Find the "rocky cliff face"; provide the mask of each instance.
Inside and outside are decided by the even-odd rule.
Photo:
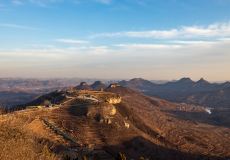
[[[100,114],[103,117],[114,116],[116,114],[116,110],[115,106],[106,104],[101,105],[91,106],[87,107],[87,116],[89,117],[93,117]]]

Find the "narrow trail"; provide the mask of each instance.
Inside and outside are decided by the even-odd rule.
[[[57,127],[54,123],[50,122],[46,119],[42,119],[44,118],[40,119],[43,121],[46,126],[52,130],[52,131],[61,136],[66,140],[69,141],[77,146],[81,146],[77,143],[77,140],[73,137],[65,132],[61,129]]]
[[[88,156],[97,155],[100,159],[101,160],[109,160],[113,159],[113,156],[108,153],[104,150],[102,148],[104,144],[103,142],[100,138],[97,133],[97,130],[91,125],[87,123],[80,123],[82,124],[77,127],[84,132],[81,133],[84,133],[84,142],[82,143],[83,142],[76,137],[78,136],[75,137],[66,132],[55,124],[47,119],[43,118],[41,118],[41,119],[47,127],[59,136],[63,137],[65,140],[71,143],[73,147],[71,148],[73,152],[79,153],[82,155],[90,155]]]

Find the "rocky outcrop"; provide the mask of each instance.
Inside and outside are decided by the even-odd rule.
[[[111,121],[111,117],[115,116],[117,112],[116,108],[114,108],[116,107],[110,104],[99,104],[101,105],[96,105],[88,106],[86,116],[90,118],[93,118],[100,122],[104,122],[108,124],[112,123]]]
[[[111,84],[110,84],[108,88],[116,88],[121,86],[117,83],[113,83]]]
[[[107,103],[112,104],[117,104],[121,103],[121,99],[122,100],[120,96],[116,97],[107,98],[106,101]]]

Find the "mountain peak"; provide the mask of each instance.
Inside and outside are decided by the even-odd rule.
[[[148,81],[142,78],[134,78],[129,81]]]
[[[193,82],[190,78],[186,77],[183,78],[181,78],[181,79],[177,81],[180,82],[188,82],[193,83]]]
[[[99,85],[104,84],[100,81],[96,81],[91,85]]]
[[[106,88],[106,86],[103,82],[99,81],[95,81],[91,86],[91,88],[93,88],[95,90],[102,90]]]
[[[201,78],[201,79],[196,82],[196,83],[201,84],[208,84],[210,83],[203,78]]]
[[[80,86],[84,86],[89,85],[85,82],[81,82],[80,85]]]
[[[146,83],[150,84],[154,84],[150,81],[142,78],[134,78],[130,80],[129,81],[129,82],[134,83],[145,83],[146,85]]]
[[[91,90],[91,87],[85,82],[81,82],[80,85],[77,86],[76,89],[83,90]]]
[[[225,81],[227,82],[220,84],[225,88],[226,88],[230,87],[230,82],[229,81]]]

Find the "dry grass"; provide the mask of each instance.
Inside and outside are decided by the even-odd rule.
[[[29,114],[27,114],[31,116],[26,116],[22,114],[13,114],[5,116],[0,118],[0,152],[0,159],[3,160],[16,160],[14,159],[23,160],[29,160],[27,159],[34,160],[52,160],[59,159],[55,154],[51,152],[50,148],[50,144],[45,142],[45,138],[44,140],[42,136],[39,136],[31,130],[29,132],[27,125],[29,125],[35,118],[35,116]]]

